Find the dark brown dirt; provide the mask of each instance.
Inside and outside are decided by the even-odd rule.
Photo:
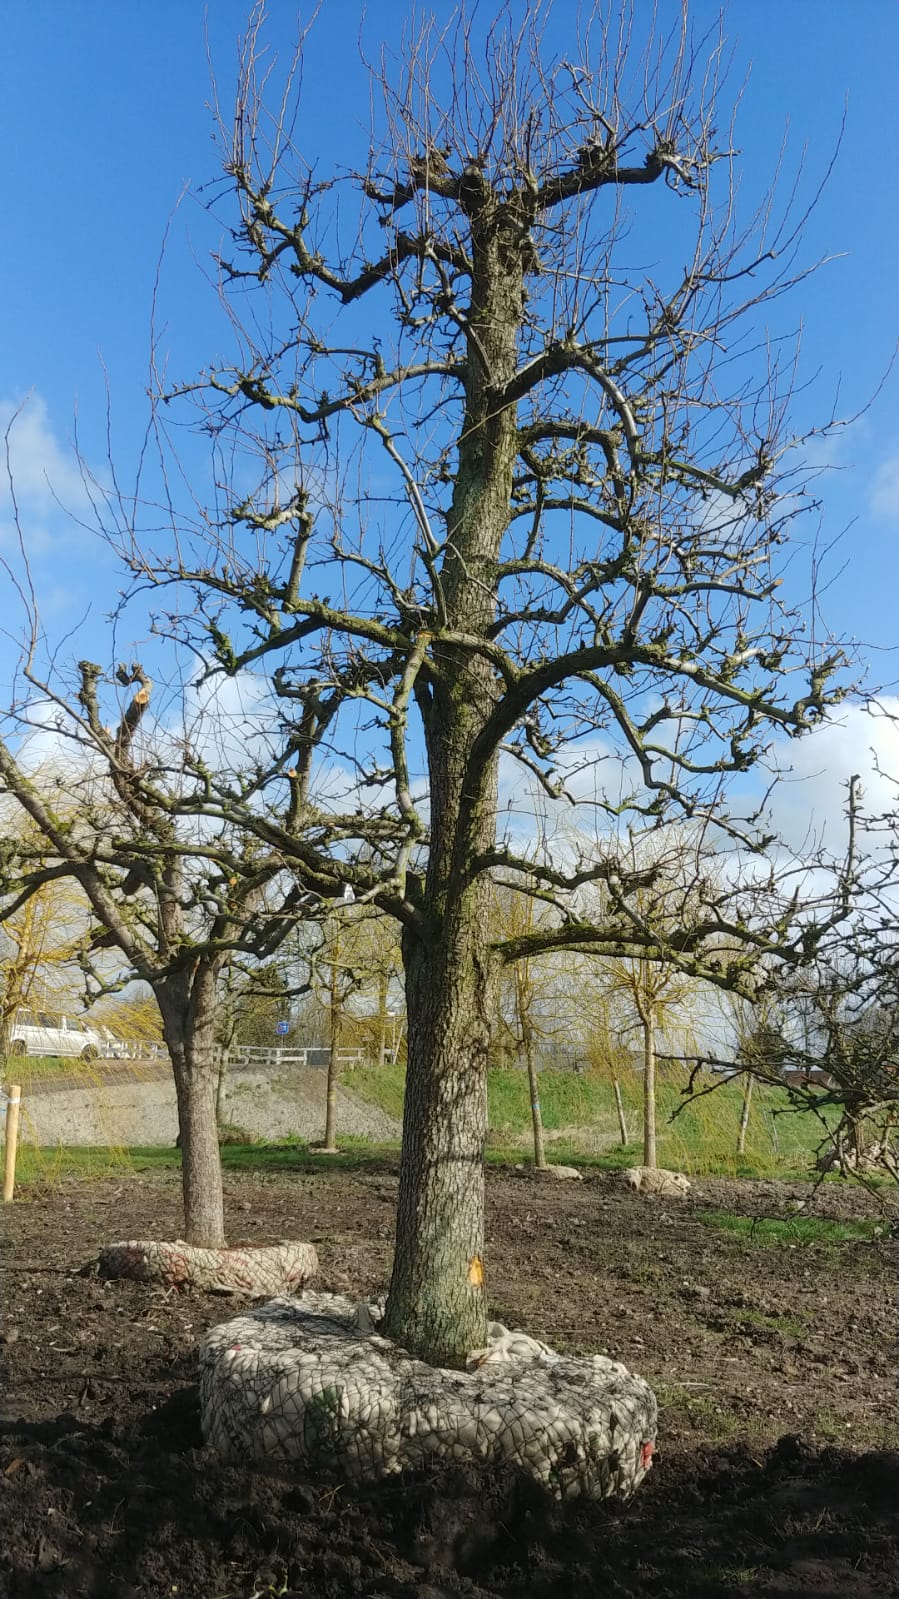
[[[272,1593],[314,1599],[432,1599],[451,1594],[515,1599],[799,1595],[846,1599],[899,1593],[899,1455],[897,1451],[895,1245],[887,1230],[876,1240],[768,1246],[709,1225],[702,1212],[787,1216],[811,1190],[791,1185],[704,1182],[680,1205],[632,1195],[607,1175],[570,1185],[490,1172],[489,1282],[495,1314],[567,1350],[607,1350],[651,1380],[662,1400],[657,1466],[629,1506],[557,1506],[511,1476],[477,1481],[459,1472],[376,1486],[361,1495],[320,1476],[224,1466],[200,1446],[194,1384],[195,1345],[204,1328],[235,1313],[236,1301],[174,1295],[76,1274],[102,1245],[130,1236],[178,1236],[178,1189],[173,1177],[62,1185],[9,1207],[3,1215],[4,1383],[0,1405],[0,1594],[9,1599],[162,1599],[243,1599]],[[389,1264],[396,1176],[387,1164],[326,1172],[298,1156],[297,1171],[277,1178],[228,1177],[227,1194],[233,1242],[311,1237],[322,1257],[322,1286],[362,1294],[384,1286]],[[864,1190],[827,1186],[816,1195],[815,1214],[843,1218],[877,1214]]]

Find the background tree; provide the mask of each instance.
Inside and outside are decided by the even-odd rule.
[[[394,1064],[398,1054],[403,1030],[402,956],[395,921],[369,906],[345,911],[341,936],[341,983],[346,992],[341,1011],[341,1039],[343,1047],[361,1052],[367,1061],[383,1067],[389,1058]]]
[[[133,500],[102,504],[105,527],[141,586],[174,596],[166,621],[213,672],[267,675],[282,713],[282,758],[247,790],[209,778],[206,803],[277,851],[306,891],[340,878],[402,925],[408,1028],[408,1068],[396,1242],[385,1329],[420,1356],[455,1365],[485,1340],[483,1144],[487,1055],[500,965],[559,947],[653,959],[655,934],[631,919],[613,832],[621,817],[688,819],[721,850],[751,855],[753,871],[709,887],[700,913],[666,935],[666,958],[719,984],[738,984],[761,950],[770,959],[790,944],[788,919],[749,914],[767,830],[728,784],[763,758],[773,728],[797,735],[825,714],[838,655],[782,601],[782,550],[804,497],[788,410],[792,363],[778,364],[773,302],[804,275],[795,262],[802,216],[735,218],[732,140],[716,106],[720,45],[694,46],[686,19],[668,35],[639,37],[634,8],[596,13],[562,56],[530,15],[520,34],[503,19],[482,39],[471,23],[409,35],[401,68],[384,74],[368,169],[332,176],[295,146],[297,73],[289,66],[280,99],[258,16],[243,47],[235,123],[222,126],[230,237],[219,264],[230,348],[201,376],[160,394],[154,421],[166,491],[147,495],[172,507],[174,540],[168,553],[140,534]],[[610,828],[608,848],[587,862],[540,860],[498,821],[501,754],[550,798],[585,799]],[[496,871],[554,908],[540,927],[504,941],[489,937],[489,888]],[[198,431],[180,473],[166,425],[194,405]],[[572,913],[571,894],[590,880],[611,885],[598,917]],[[175,506],[178,482],[216,482],[215,504]],[[720,928],[740,930],[727,963],[710,964],[705,953]]]
[[[727,997],[727,1009],[733,1030],[736,1062],[743,1068],[743,1091],[736,1149],[737,1154],[743,1155],[745,1151],[754,1087],[760,1075],[758,1067],[769,1068],[783,1056],[785,1041],[778,1027],[776,1013],[766,995],[754,1001],[731,995]]]
[[[793,1109],[817,1113],[821,1123],[820,1154],[823,1164],[835,1157],[847,1170],[879,1165],[899,1176],[894,1134],[899,1121],[899,1001],[894,972],[881,973],[867,960],[853,959],[851,930],[829,951],[830,961],[822,951],[815,963],[793,972],[767,995],[764,1018],[739,1049],[739,1060],[749,1078],[785,1090]]]
[[[87,905],[74,884],[57,881],[46,881],[16,912],[0,923],[0,1068],[8,1062],[10,1033],[18,1011],[26,1007],[48,1011],[78,1011],[82,1007],[77,995],[80,984],[79,957],[87,918]],[[32,835],[29,841],[19,841],[39,851],[39,840]]]
[[[726,967],[735,958],[740,962],[742,946],[740,929],[721,918],[713,931],[706,924],[708,903],[723,904],[718,884],[719,862],[708,849],[706,832],[686,822],[666,827],[630,829],[620,842],[620,858],[630,869],[629,883],[613,886],[613,898],[633,931],[651,935],[651,948],[633,946],[624,927],[617,956],[588,963],[587,981],[597,982],[609,1019],[616,1018],[621,1039],[638,1033],[642,1049],[642,1100],[643,1164],[654,1169],[657,1164],[656,1086],[659,1038],[668,1059],[695,1051],[695,1026],[704,1002],[714,991],[696,975],[693,962],[682,963],[677,947],[687,929],[693,929],[708,972]],[[584,892],[592,899],[610,894],[609,885],[592,885]],[[724,993],[733,1005],[740,1001],[725,985]],[[621,1119],[620,1094],[616,1094]]]
[[[563,1029],[570,1034],[569,1018],[560,1016],[561,989],[551,956],[540,959],[525,953],[520,959],[502,968],[497,997],[497,1023],[494,1039],[519,1062],[523,1059],[528,1078],[535,1168],[545,1171],[547,1164],[537,1059],[541,1044],[559,1036]],[[491,939],[501,947],[505,939],[530,935],[540,924],[545,908],[534,897],[497,882],[494,889],[491,911]]]
[[[152,992],[146,984],[133,984],[120,994],[98,1001],[93,1016],[96,1021],[109,1029],[117,1039],[125,1043],[136,1058],[140,1058],[141,1046],[157,1046],[163,1043],[160,1013]]]
[[[620,1044],[639,1037],[642,1057],[642,1164],[653,1168],[657,1166],[656,1093],[657,1087],[657,1060],[660,1037],[667,1056],[677,1053],[680,1046],[689,1051],[692,1043],[691,1003],[695,1003],[698,985],[680,970],[660,959],[637,955],[622,954],[590,965],[595,969],[583,972],[584,983],[598,988],[602,996],[600,1003],[611,1022]],[[614,1080],[622,1143],[627,1141],[620,1092],[620,1082],[616,1074]]]
[[[607,995],[595,984],[584,984],[581,980],[578,984],[581,996],[580,1014],[585,1032],[585,1046],[590,1069],[611,1083],[615,1101],[620,1147],[625,1148],[630,1142],[630,1138],[621,1088],[621,1079],[634,1070],[633,1054],[628,1044],[623,1038],[623,1030],[615,1017]]]
[[[217,1011],[217,1040],[225,1056],[231,1056],[238,1044],[263,1047],[271,1046],[277,1037],[276,1026],[278,1021],[289,1020],[298,993],[296,973],[289,968],[295,963],[281,956],[272,960],[252,965],[248,962],[229,961],[224,971]]]
[[[321,1148],[324,1153],[337,1153],[337,1088],[339,1073],[339,1055],[343,1014],[349,998],[358,985],[357,971],[348,962],[339,920],[335,918],[326,924],[323,944],[318,954],[318,963],[324,985],[324,1007],[327,1019],[328,1059],[326,1090],[326,1118]]]
[[[359,1021],[371,1041],[372,1031],[379,1065],[386,1059],[388,1025],[394,1022],[388,1007],[391,983],[397,974],[398,948],[384,917],[360,906],[358,915],[348,906],[342,914],[327,918],[322,930],[322,941],[313,958],[313,970],[318,980],[318,1003],[325,1016],[328,1051],[325,1128],[321,1147],[323,1152],[336,1153],[337,1119],[337,1091],[341,1067],[341,1048],[346,1046],[351,1036],[360,1037]]]
[[[8,738],[0,740],[0,786],[18,804],[39,844],[32,849],[13,833],[3,840],[5,921],[13,921],[46,885],[73,880],[89,908],[92,924],[81,940],[80,962],[89,994],[99,995],[121,987],[126,978],[140,978],[153,989],[176,1085],[186,1240],[209,1247],[224,1243],[224,1213],[216,1110],[219,1073],[217,1002],[222,969],[233,956],[263,962],[275,952],[299,916],[306,899],[278,853],[218,817],[207,803],[210,781],[205,757],[196,751],[222,742],[222,729],[198,719],[178,738],[161,725],[145,727],[153,684],[139,664],[106,676],[94,662],[78,663],[76,692],[64,693],[39,676],[33,664],[37,627],[22,671],[27,697],[4,718],[8,729],[24,743],[26,759],[15,757]],[[27,765],[27,737],[35,715],[45,728],[47,706],[54,710],[59,753],[56,765],[32,775]],[[111,730],[100,704],[117,684],[123,700]],[[110,979],[108,952],[116,950],[124,964]],[[232,782],[227,753],[220,784]]]

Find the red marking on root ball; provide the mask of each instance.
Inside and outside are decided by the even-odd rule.
[[[642,1444],[641,1451],[641,1467],[645,1470],[650,1468],[655,1447],[652,1441],[646,1441]]]

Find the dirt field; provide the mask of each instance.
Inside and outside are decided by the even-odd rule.
[[[896,1594],[899,1581],[899,1458],[897,1450],[895,1239],[766,1246],[703,1221],[702,1211],[788,1216],[808,1189],[705,1180],[682,1205],[633,1196],[604,1174],[578,1184],[551,1184],[491,1171],[488,1279],[497,1316],[571,1351],[607,1351],[652,1381],[662,1401],[657,1466],[629,1506],[556,1506],[509,1477],[478,1484],[459,1472],[385,1485],[355,1497],[338,1481],[223,1466],[201,1449],[193,1385],[195,1345],[204,1328],[235,1313],[234,1300],[180,1296],[76,1274],[102,1244],[131,1236],[177,1237],[178,1191],[173,1177],[63,1185],[8,1208],[3,1217],[4,1383],[0,1419],[0,1592],[8,1599],[163,1599],[240,1599],[272,1594],[308,1599],[437,1599],[444,1595],[595,1599],[599,1596],[816,1595],[823,1599]],[[325,1172],[298,1158],[295,1176],[228,1179],[227,1197],[233,1242],[311,1237],[323,1258],[321,1286],[361,1294],[384,1287],[389,1261],[396,1173],[387,1164]],[[819,1193],[815,1214],[839,1218],[877,1214],[865,1192],[829,1187]]]

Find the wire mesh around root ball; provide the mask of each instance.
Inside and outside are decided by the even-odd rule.
[[[286,1241],[274,1246],[204,1249],[181,1241],[163,1242],[154,1240],[117,1243],[102,1249],[97,1262],[98,1275],[108,1278],[126,1278],[159,1283],[166,1287],[191,1288],[203,1291],[245,1294],[252,1297],[299,1292],[318,1270],[317,1252],[312,1244]]]
[[[491,1322],[487,1348],[470,1356],[468,1371],[430,1368],[377,1333],[378,1307],[356,1306],[344,1296],[308,1293],[300,1300],[277,1299],[209,1331],[200,1348],[200,1400],[204,1437],[227,1459],[295,1461],[328,1466],[350,1480],[369,1480],[430,1463],[516,1466],[561,1498],[629,1496],[649,1470],[657,1425],[656,1398],[644,1380],[605,1357],[566,1358],[536,1340]]]

